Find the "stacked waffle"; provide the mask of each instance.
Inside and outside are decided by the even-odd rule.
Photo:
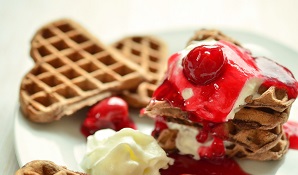
[[[289,143],[283,130],[282,126],[288,119],[291,106],[295,99],[289,99],[286,91],[272,86],[268,88],[261,86],[258,90],[257,97],[250,95],[245,99],[246,105],[244,106],[235,114],[234,119],[224,124],[228,134],[227,140],[231,142],[226,147],[226,154],[231,157],[245,158],[255,160],[276,160],[281,158],[288,150]],[[209,39],[224,40],[234,43],[235,45],[242,46],[239,42],[217,30],[198,30],[189,42]]]
[[[245,158],[255,160],[278,160],[287,152],[289,144],[284,132],[282,126],[287,120],[291,106],[295,99],[290,99],[285,90],[273,86],[269,87],[260,86],[256,93],[250,95],[245,98],[245,105],[241,106],[240,110],[235,113],[232,120],[219,124],[216,124],[216,127],[212,130],[220,130],[220,133],[213,132],[215,136],[225,140],[225,155],[232,157]],[[162,116],[162,121],[173,123],[177,123],[198,130],[203,130],[203,123],[190,121],[188,117],[189,113],[168,103],[167,101],[153,100],[146,108],[145,114],[156,119],[158,124],[160,118],[158,117]],[[162,126],[156,126],[153,134],[158,141],[161,147],[168,151],[172,151],[177,149],[177,142],[176,142],[178,130],[176,129],[172,129]],[[241,46],[238,42],[225,35],[219,31],[215,30],[199,30],[189,42],[188,45],[197,41],[216,40],[223,40],[234,43],[236,45]]]
[[[136,99],[129,104],[140,107],[150,98],[148,91],[152,91],[159,78],[157,78],[159,74],[154,64],[163,63],[165,58],[166,50],[165,45],[158,39],[148,36],[129,37],[117,42],[113,45],[117,49],[105,45],[99,41],[78,24],[70,20],[64,19],[46,25],[37,31],[31,42],[31,56],[35,62],[34,67],[25,76],[22,81],[20,91],[20,98],[21,108],[26,117],[35,122],[49,122],[60,119],[63,116],[70,115],[84,107],[92,105],[105,98],[114,95],[122,94],[130,99]]]
[[[232,143],[226,147],[227,155],[233,157],[246,158],[256,160],[276,160],[281,158],[285,154],[288,149],[289,144],[285,134],[281,126],[287,121],[291,105],[294,100],[289,100],[285,91],[276,88],[272,86],[268,89],[263,87],[259,88],[259,92],[260,96],[256,98],[250,96],[246,98],[247,104],[239,111],[235,115],[234,119],[228,122],[228,130],[229,132],[228,139]]]

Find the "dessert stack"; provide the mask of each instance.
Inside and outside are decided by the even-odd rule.
[[[218,74],[219,79],[214,82],[196,85],[192,82],[183,84],[184,80],[178,81],[174,80],[186,77],[185,69],[191,67],[192,63],[182,68],[180,64],[184,66],[186,61],[186,57],[195,52],[196,47],[187,48],[183,51],[171,57],[174,63],[169,63],[169,69],[165,77],[165,81],[155,92],[152,100],[146,108],[145,114],[157,120],[153,134],[163,148],[169,151],[177,150],[183,154],[193,154],[195,158],[206,157],[217,158],[224,154],[228,156],[256,160],[278,160],[287,152],[289,143],[283,130],[282,125],[287,121],[292,104],[297,96],[298,85],[292,74],[289,70],[266,58],[253,58],[250,52],[242,47],[240,43],[216,30],[207,30],[203,29],[196,32],[187,45],[197,44],[197,48],[201,47],[213,49],[213,45],[219,44],[227,58],[235,53],[247,62],[248,68],[256,69],[253,74],[263,73],[266,68],[271,66],[277,68],[270,71],[277,71],[280,77],[268,75],[261,75],[262,79],[269,82],[258,82],[260,78],[249,80],[251,84],[246,83],[243,88],[250,91],[249,94],[242,91],[240,92],[247,95],[243,97],[234,96],[238,99],[242,98],[243,102],[234,104],[232,111],[227,113],[227,118],[221,119],[217,119],[217,115],[221,115],[221,111],[227,110],[222,106],[217,106],[217,101],[222,101],[224,104],[231,100],[228,94],[233,91],[231,86],[236,86],[241,77],[246,77],[245,71],[239,71],[238,74],[244,73],[240,78],[235,80],[235,84],[226,85],[221,82],[234,78],[233,72],[220,75],[219,70],[211,75]],[[199,144],[198,148],[186,148],[191,145],[180,143],[177,141]],[[222,89],[225,88],[225,93],[222,98],[218,98]],[[212,55],[212,51],[204,50],[207,56]],[[202,57],[202,53],[199,53],[196,59],[198,60]],[[233,59],[230,59],[227,64],[234,64]],[[185,81],[193,81],[191,77],[187,77]],[[195,135],[191,138],[182,138],[190,135]],[[181,75],[177,73],[180,69],[183,69]],[[255,63],[250,62],[257,62],[259,67],[255,68]],[[231,51],[223,46],[225,45],[233,50]],[[284,76],[290,81],[283,81]],[[222,144],[224,147],[215,147]],[[198,113],[207,117],[203,118]],[[260,62],[266,62],[261,66]],[[185,51],[190,53],[186,56]],[[203,98],[210,101],[200,100]],[[185,56],[181,61],[179,58]],[[205,69],[205,67],[200,67],[200,69]],[[204,90],[195,88],[205,88]],[[180,134],[180,132],[184,132],[184,135]],[[169,89],[175,89],[173,92]],[[194,97],[194,100],[188,100]],[[199,132],[194,134],[191,132]],[[216,156],[216,152],[220,152]],[[207,138],[202,139],[203,136]],[[198,96],[194,93],[197,92]],[[208,115],[214,113],[214,115]]]

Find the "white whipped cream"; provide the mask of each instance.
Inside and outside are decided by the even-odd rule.
[[[117,132],[113,130],[109,129],[99,130],[94,135],[87,137],[87,152],[82,161],[81,166],[85,171],[91,175],[159,175],[159,169],[164,168],[168,168],[168,164],[172,164],[173,160],[167,156],[164,150],[160,147],[155,139],[151,136],[143,133],[139,131],[128,128],[125,128]]]
[[[171,122],[167,122],[167,126],[171,129],[175,129],[178,130],[177,136],[175,141],[177,149],[178,149],[180,154],[184,155],[189,154],[189,155],[193,155],[194,159],[200,159],[200,156],[198,155],[198,151],[201,146],[205,146],[208,147],[212,144],[213,140],[213,138],[212,137],[208,137],[207,141],[203,143],[198,142],[196,138],[199,132],[200,131],[196,128],[185,125],[180,124]]]
[[[241,91],[232,109],[228,115],[227,114],[226,120],[233,119],[236,113],[246,104],[245,99],[247,97],[250,95],[254,95],[252,96],[255,97],[258,95],[257,92],[259,88],[263,82],[263,80],[259,78],[255,77],[256,78],[252,78],[247,81]]]

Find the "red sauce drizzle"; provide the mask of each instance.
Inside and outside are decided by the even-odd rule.
[[[227,158],[225,157],[221,159],[217,160],[212,160],[204,159],[196,160],[192,158],[192,156],[185,155],[181,155],[176,153],[169,154],[169,156],[175,160],[174,164],[167,169],[161,169],[160,171],[161,175],[186,175],[184,174],[193,175],[229,175],[233,174],[238,175],[248,175],[248,173],[244,172],[234,159]]]
[[[199,132],[196,138],[198,142],[204,143],[210,135],[214,138],[213,143],[207,147],[203,146],[199,148],[198,153],[202,159],[196,160],[187,155],[181,155],[177,153],[173,153],[168,156],[175,160],[174,164],[165,170],[160,170],[162,175],[179,175],[188,174],[197,175],[201,174],[206,175],[228,175],[232,174],[243,175],[247,175],[235,161],[224,156],[225,152],[223,142],[226,136],[226,132],[222,123],[226,121],[226,117],[230,112],[238,96],[246,82],[251,78],[257,77],[264,80],[263,85],[268,87],[273,86],[286,90],[287,94],[290,99],[297,98],[298,84],[293,75],[288,69],[266,58],[260,57],[254,58],[245,50],[225,41],[220,41],[216,44],[220,46],[228,60],[228,64],[225,65],[225,71],[215,80],[209,84],[199,85],[195,85],[188,80],[183,73],[183,68],[179,64],[184,56],[184,52],[177,53],[168,59],[168,69],[166,77],[164,81],[156,90],[153,95],[153,100],[166,101],[173,106],[188,112],[188,120],[198,123],[203,123],[203,128]],[[294,122],[289,122],[284,125],[284,128],[290,141],[290,148],[294,149],[298,149],[298,123]],[[152,133],[153,136],[158,135],[162,130],[168,128],[161,117],[157,117],[155,129]],[[193,92],[193,96],[187,99],[183,98],[182,93],[186,88],[190,88]]]
[[[290,71],[284,67],[266,58],[260,57],[254,58],[246,51],[228,42],[220,41],[215,44],[220,46],[227,59],[228,64],[225,64],[225,71],[217,79],[206,85],[196,85],[190,82],[183,73],[183,68],[180,61],[185,57],[185,52],[180,52],[171,56],[168,61],[168,69],[166,77],[163,83],[156,90],[153,95],[153,100],[164,100],[169,102],[173,106],[178,107],[185,111],[193,113],[193,117],[188,119],[196,122],[201,119],[217,123],[226,121],[226,118],[232,109],[234,104],[247,80],[256,77],[264,80],[263,85],[268,86],[274,86],[286,90],[290,99],[297,97],[298,84]],[[182,95],[185,89],[191,89],[194,95],[185,100]]]

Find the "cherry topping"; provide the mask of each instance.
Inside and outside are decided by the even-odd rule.
[[[154,129],[151,134],[153,137],[157,138],[161,132],[165,129],[168,129],[168,127],[165,121],[162,116],[157,116],[155,121],[155,125]]]
[[[129,117],[128,110],[128,106],[126,102],[120,98],[116,97],[112,97],[105,99],[95,105],[89,110],[86,118],[81,126],[81,131],[86,137],[93,134],[97,131],[101,129],[104,129],[109,128],[118,131],[126,127],[136,129],[136,127],[132,120]]]
[[[206,85],[220,77],[224,70],[224,66],[227,61],[220,46],[216,45],[203,45],[196,47],[188,53],[188,54],[184,59],[183,57],[182,63],[184,75],[188,78],[188,80],[197,85]]]
[[[199,154],[201,158],[212,159],[222,159],[224,157],[225,153],[225,148],[223,144],[223,142],[220,138],[214,137],[214,139],[211,145],[212,146],[205,147],[207,146],[203,146],[198,149],[198,154]]]

